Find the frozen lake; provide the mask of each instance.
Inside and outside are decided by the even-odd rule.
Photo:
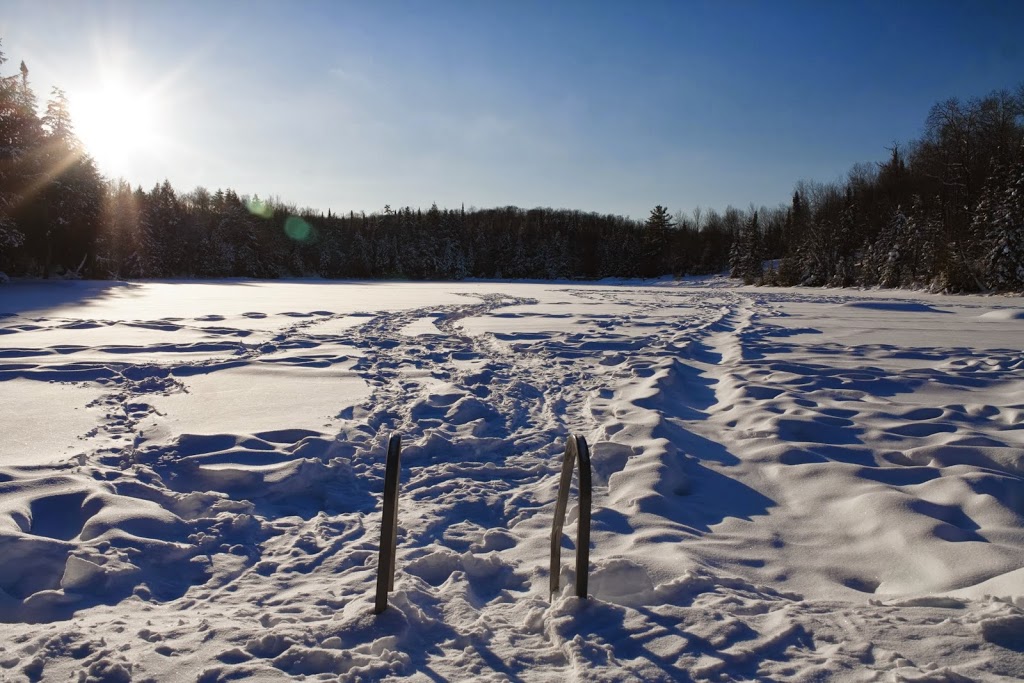
[[[1024,674],[1024,298],[951,297],[909,292],[747,288],[713,277],[699,281],[642,283],[400,283],[396,282],[18,283],[0,287],[0,615],[0,679],[21,680],[38,665],[47,679],[64,680],[94,668],[142,679],[219,680],[292,676],[495,680],[686,679],[1012,680]],[[562,593],[548,602],[547,552],[562,449],[570,432],[590,442],[595,483],[589,601],[571,596],[575,505],[564,532]],[[372,616],[386,436],[395,431],[404,439],[396,588],[387,613]]]

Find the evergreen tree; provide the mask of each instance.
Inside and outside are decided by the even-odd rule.
[[[645,225],[650,230],[660,232],[664,232],[673,227],[673,222],[667,208],[658,204],[651,211]]]
[[[832,286],[846,287],[853,284],[855,280],[855,243],[857,231],[857,221],[856,206],[852,200],[851,194],[847,193],[845,205],[839,220],[839,225],[836,243],[836,261],[834,265],[834,271],[828,283]]]
[[[992,175],[985,187],[975,218],[976,230],[983,235],[984,250],[983,265],[987,285],[993,289],[1005,291],[1018,291],[1024,288],[1024,149],[1022,149],[1019,160],[1007,171],[1000,170]]]
[[[49,273],[52,264],[56,263],[79,274],[88,259],[92,260],[87,272],[92,274],[94,270],[95,246],[98,236],[105,188],[94,162],[85,152],[74,131],[65,93],[55,87],[42,122],[46,132],[43,164],[47,180],[43,200],[46,204],[46,224],[43,228],[46,239],[46,254],[44,272]]]
[[[738,236],[732,241],[729,252],[729,277],[735,279],[742,277],[744,260],[744,255],[742,249],[742,243],[741,236]]]
[[[935,267],[938,257],[940,235],[938,221],[934,214],[930,211],[920,195],[914,195],[912,202],[912,206],[907,222],[903,251],[905,255],[901,283],[902,287],[918,287],[928,285],[934,277]]]
[[[24,244],[24,234],[18,227],[13,213],[20,200],[15,185],[14,163],[20,152],[16,130],[17,122],[15,115],[16,109],[16,81],[14,77],[0,75],[0,280],[6,279],[2,269],[10,266],[9,261],[14,250]],[[0,49],[0,68],[7,61],[3,53]]]
[[[783,242],[785,246],[781,259],[777,276],[779,284],[783,286],[790,286],[801,284],[804,279],[804,252],[803,248],[809,217],[805,202],[798,188],[793,194],[790,208],[787,214],[783,230]]]
[[[178,205],[176,193],[166,179],[163,183],[158,183],[145,198],[142,204],[139,227],[140,232],[139,251],[135,256],[135,266],[133,275],[140,277],[164,277],[182,275],[182,267],[181,258],[183,250],[179,244],[178,228],[181,216]]]
[[[657,205],[652,209],[645,224],[641,244],[642,253],[640,255],[639,274],[644,277],[655,277],[665,273],[670,269],[671,255],[669,234],[674,225],[667,208],[661,205]]]
[[[763,263],[764,257],[763,238],[759,224],[758,213],[755,209],[744,224],[735,242],[730,254],[731,258],[732,269],[735,274],[731,276],[742,278],[745,284],[754,284],[760,282],[763,275]]]
[[[898,287],[903,283],[903,278],[909,251],[908,234],[908,220],[902,209],[898,207],[876,242],[874,250],[879,285],[889,288]]]
[[[0,260],[0,267],[12,267],[18,270],[28,270],[34,262],[30,251],[33,246],[37,249],[35,227],[40,206],[36,204],[30,205],[26,200],[38,185],[41,177],[39,150],[41,146],[42,131],[35,109],[35,98],[28,84],[28,69],[22,61],[21,77],[0,75]],[[0,67],[8,61],[0,50]]]

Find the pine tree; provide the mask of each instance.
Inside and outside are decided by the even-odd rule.
[[[181,253],[178,230],[181,217],[175,191],[167,180],[155,185],[142,204],[139,227],[140,231],[139,251],[136,255],[133,275],[137,277],[166,277],[182,274]]]
[[[657,204],[651,211],[645,225],[649,230],[656,231],[666,231],[673,227],[673,222],[666,207]]]
[[[763,275],[763,262],[764,258],[763,239],[759,224],[758,213],[755,209],[744,225],[738,239],[737,259],[738,277],[742,278],[745,284],[754,284],[760,281]]]
[[[1005,171],[1000,169],[991,176],[984,189],[975,216],[975,229],[982,234],[985,252],[982,265],[987,286],[998,291],[1016,291],[1024,289],[1024,149],[1021,149],[1021,157],[1013,167]]]
[[[854,278],[855,241],[857,232],[857,225],[856,206],[848,192],[847,194],[844,207],[839,219],[839,226],[836,238],[836,257],[834,265],[834,271],[828,284],[832,286],[845,287],[853,284]]]
[[[32,212],[27,211],[23,199],[39,178],[36,155],[41,137],[41,131],[34,107],[34,98],[27,82],[27,70],[22,62],[23,69],[20,84],[17,76],[0,76],[0,268],[16,266],[14,262],[20,254],[23,260],[29,257],[21,247],[29,248],[28,239],[32,235],[31,227]],[[7,62],[6,58],[0,49],[0,67]]]
[[[336,236],[336,231],[329,231],[325,239],[319,242],[319,255],[318,272],[321,277],[328,278],[337,278],[344,277],[346,273],[346,261],[345,254]]]
[[[901,208],[897,208],[887,225],[876,242],[875,249],[878,261],[878,282],[883,287],[899,287],[903,282],[903,274],[905,270],[908,249],[908,220]]]
[[[53,263],[69,268],[80,266],[73,271],[77,275],[88,259],[93,259],[87,272],[92,273],[95,257],[95,244],[98,237],[104,191],[103,182],[92,158],[85,154],[84,149],[75,135],[66,97],[63,91],[55,87],[46,112],[41,121],[45,129],[45,140],[43,165],[47,183],[42,197],[47,206],[45,231],[46,243],[46,261],[44,270],[48,273]]]
[[[136,243],[139,232],[139,207],[136,195],[127,181],[121,180],[109,182],[105,190],[102,218],[96,244],[95,276],[119,278],[127,274],[127,268],[131,255],[139,249]],[[202,249],[200,257],[204,259],[209,249]]]
[[[639,274],[645,277],[654,277],[664,274],[670,270],[671,254],[669,235],[674,224],[667,208],[661,205],[657,205],[651,210],[650,215],[645,223],[641,244],[642,251],[640,255]]]
[[[351,240],[350,259],[350,275],[357,278],[371,277],[372,257],[371,248],[362,231],[360,230],[355,232]]]
[[[729,278],[736,279],[742,277],[744,258],[741,235],[736,235],[730,246],[728,257],[729,269]]]
[[[857,282],[860,286],[869,287],[878,286],[880,266],[875,242],[865,239],[859,251],[855,265],[857,276]]]
[[[6,280],[3,270],[10,254],[24,243],[24,233],[18,228],[14,215],[15,208],[20,201],[15,188],[15,180],[13,172],[14,161],[18,155],[14,128],[16,124],[14,113],[15,109],[16,83],[14,78],[0,75],[0,281]],[[0,50],[0,67],[7,61]]]
[[[939,239],[940,238],[938,221],[919,195],[915,195],[906,225],[905,242],[902,249],[904,255],[901,279],[901,287],[918,287],[928,285],[933,278],[935,265],[938,259]]]
[[[810,219],[808,208],[799,190],[795,190],[783,229],[783,242],[786,247],[785,253],[781,257],[777,275],[778,283],[783,286],[793,286],[802,283],[805,278],[804,245],[806,238],[807,227]]]

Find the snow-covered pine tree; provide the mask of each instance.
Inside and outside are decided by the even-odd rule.
[[[317,271],[320,276],[326,278],[339,278],[345,276],[345,266],[346,260],[344,251],[338,238],[337,230],[326,231],[324,239],[318,241],[318,260]]]
[[[142,203],[139,225],[140,237],[138,246],[139,250],[134,260],[134,277],[163,277],[183,274],[183,251],[179,242],[180,238],[178,229],[181,218],[176,193],[166,179],[163,183],[157,183]]]
[[[40,151],[42,147],[43,133],[36,111],[35,96],[28,82],[28,69],[22,61],[20,75],[0,76],[0,267],[6,267],[5,262],[22,270],[33,269],[38,266],[43,251],[41,231],[37,229],[43,206],[39,201],[25,202],[32,188],[38,186],[42,177]],[[7,61],[0,49],[0,67]]]
[[[370,245],[368,241],[361,230],[356,230],[350,241],[351,246],[349,252],[350,256],[349,260],[350,274],[351,277],[369,277],[371,270],[373,258]]]
[[[17,199],[13,191],[13,178],[10,177],[15,150],[13,144],[13,114],[16,83],[15,77],[0,76],[0,283],[8,278],[3,272],[8,255],[16,248],[24,243],[24,235],[17,227],[13,214]],[[0,67],[7,61],[3,53],[0,49]]]
[[[729,277],[735,279],[741,277],[743,260],[742,245],[742,234],[737,234],[734,237],[730,246],[728,258],[729,268]]]
[[[975,228],[982,232],[985,248],[983,267],[986,285],[992,289],[1000,291],[1019,291],[1024,289],[1024,149],[1022,149],[1017,162],[1010,169],[993,174],[985,188],[975,216]]]
[[[224,277],[232,272],[235,260],[235,246],[229,237],[230,225],[220,218],[203,239],[202,248],[195,265],[201,277]]]
[[[833,223],[815,217],[809,222],[805,240],[799,251],[803,272],[800,283],[807,286],[821,286],[831,280],[834,272],[833,262],[834,250],[832,240],[835,230]]]
[[[856,274],[856,283],[861,286],[870,287],[876,286],[879,280],[880,266],[875,244],[866,238],[858,251],[854,265]]]
[[[567,241],[560,231],[556,230],[542,245],[542,261],[543,277],[550,279],[565,278],[570,276],[570,261]]]
[[[939,241],[941,232],[941,226],[934,212],[925,203],[920,195],[914,195],[911,208],[905,226],[905,238],[901,250],[903,257],[900,286],[905,287],[916,287],[927,286],[933,278],[934,268],[938,258]]]
[[[98,237],[105,189],[93,159],[86,154],[74,131],[66,97],[61,89],[54,87],[42,123],[45,129],[45,141],[42,153],[44,170],[48,181],[41,196],[46,205],[46,271],[50,270],[51,263],[69,269],[88,262],[88,273],[92,274],[95,258],[95,244]]]
[[[845,287],[854,284],[856,277],[856,264],[857,254],[856,247],[860,225],[858,207],[849,188],[847,188],[843,207],[838,220],[838,228],[835,241],[835,262],[833,266],[833,273],[828,283],[830,286]]]
[[[675,226],[667,207],[658,204],[651,211],[649,216],[644,225],[644,229],[640,242],[641,249],[639,266],[640,274],[645,277],[652,277],[661,275],[668,272],[671,255],[670,244],[670,231]]]
[[[901,208],[897,207],[888,223],[880,234],[875,244],[876,258],[878,258],[878,285],[890,288],[899,287],[903,282],[903,275],[909,249],[907,240],[908,222],[906,215]]]
[[[759,282],[763,275],[763,264],[764,256],[763,241],[758,218],[758,212],[755,210],[744,224],[739,236],[739,252],[738,256],[739,274],[745,284],[754,284]]]
[[[787,213],[782,232],[782,241],[786,250],[781,257],[777,277],[778,284],[782,286],[792,286],[800,284],[804,276],[803,249],[809,218],[809,211],[807,205],[798,188],[793,194],[791,205]]]
[[[460,226],[461,220],[456,212],[450,212],[446,210],[441,216],[439,232],[439,238],[438,261],[437,265],[438,275],[443,279],[463,280],[468,273],[466,259],[460,232]]]

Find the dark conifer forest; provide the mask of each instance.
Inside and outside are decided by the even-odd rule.
[[[728,272],[748,284],[927,288],[941,292],[1024,290],[1024,85],[968,101],[948,99],[924,113],[921,137],[880,150],[881,162],[856,164],[841,182],[797,181],[792,196],[776,207],[675,212],[655,206],[646,220],[568,209],[503,207],[491,208],[386,206],[370,214],[301,208],[224,189],[175,189],[167,180],[149,189],[133,187],[127,179],[105,179],[76,137],[65,94],[56,87],[41,107],[25,64],[12,71],[0,52],[0,276],[112,278],[275,278],[288,277],[433,279],[658,277]]]

